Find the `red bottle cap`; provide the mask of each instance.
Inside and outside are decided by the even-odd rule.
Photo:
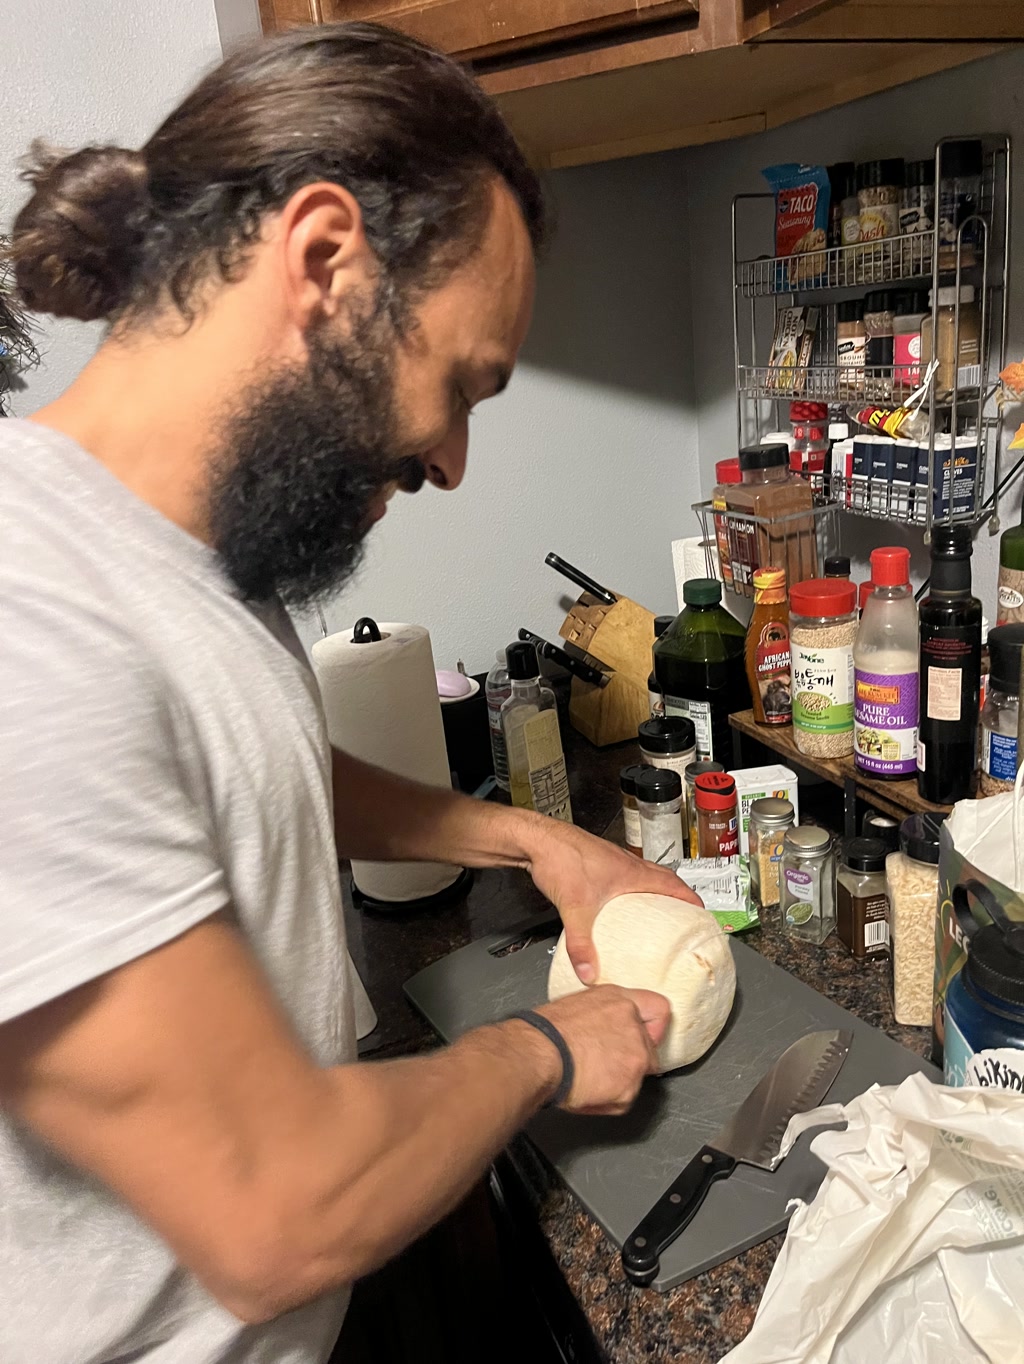
[[[732,458],[717,462],[715,466],[717,482],[723,484],[734,484],[742,482],[742,475],[738,458]]]
[[[736,787],[735,780],[725,772],[713,772],[698,775],[695,782],[695,806],[699,809],[720,811],[736,807]]]
[[[859,599],[858,601],[859,608],[862,612],[867,601],[873,591],[875,586],[874,582],[869,580],[859,584]]]
[[[909,585],[910,551],[902,547],[886,547],[873,550],[870,556],[871,578],[874,586],[895,587]]]
[[[839,616],[852,613],[856,604],[857,590],[853,583],[839,579],[811,579],[795,585],[790,593],[790,604],[792,612],[800,616],[813,617]]]

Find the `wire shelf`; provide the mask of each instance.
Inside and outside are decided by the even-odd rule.
[[[957,483],[954,492],[954,510],[949,509],[947,488],[944,496],[937,490],[933,492],[933,516],[928,518],[928,487],[875,481],[869,478],[858,479],[832,474],[829,478],[829,492],[837,508],[856,516],[911,527],[926,528],[933,524],[954,522],[973,525],[980,520],[977,475]]]
[[[753,598],[753,572],[762,567],[785,567],[789,584],[821,575],[826,558],[839,550],[839,504],[819,500],[813,506],[776,517],[763,517],[739,511],[715,509],[711,500],[691,504],[701,523],[708,577],[718,577],[726,588],[743,597]]]
[[[743,297],[756,297],[841,288],[913,281],[932,276],[934,232],[929,231],[784,257],[761,258],[736,262],[737,289]]]
[[[810,399],[833,404],[863,400],[888,403],[909,397],[920,382],[920,367],[893,366],[859,369],[813,364],[808,366],[794,367],[739,365],[737,372],[738,391],[745,397],[770,400],[787,399]],[[973,384],[961,383],[958,387],[959,399],[977,399],[981,377],[979,365],[966,377],[974,380]]]

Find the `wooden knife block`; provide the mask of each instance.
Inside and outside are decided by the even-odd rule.
[[[571,724],[596,746],[601,747],[637,738],[637,726],[649,718],[650,710],[647,682],[652,666],[652,648],[654,637],[654,614],[629,599],[621,597],[610,607],[588,593],[583,593],[567,616],[559,632],[561,637],[612,670],[610,683],[603,688],[572,678],[569,714]]]

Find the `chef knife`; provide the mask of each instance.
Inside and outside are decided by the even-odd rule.
[[[591,594],[604,604],[610,606],[614,606],[618,599],[611,591],[603,587],[587,575],[552,552],[547,555],[544,563],[553,568],[583,590]]]
[[[621,1258],[627,1277],[636,1285],[647,1286],[658,1276],[660,1254],[680,1235],[699,1209],[712,1183],[731,1174],[740,1161],[772,1172],[781,1161],[780,1148],[790,1118],[819,1105],[843,1065],[853,1040],[851,1031],[828,1030],[811,1033],[793,1043],[773,1065],[718,1134],[698,1152],[625,1241]]]
[[[562,667],[583,681],[601,688],[607,686],[611,679],[609,674],[602,672],[588,663],[571,655],[566,651],[524,628],[520,628],[518,634],[520,640],[533,643],[540,658],[546,659]]]

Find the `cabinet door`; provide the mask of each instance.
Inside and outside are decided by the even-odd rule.
[[[447,52],[468,57],[529,49],[545,44],[616,31],[635,32],[654,22],[697,15],[699,0],[436,0],[432,3],[421,0],[260,0],[264,31],[297,23],[368,20],[385,24],[422,39]]]

